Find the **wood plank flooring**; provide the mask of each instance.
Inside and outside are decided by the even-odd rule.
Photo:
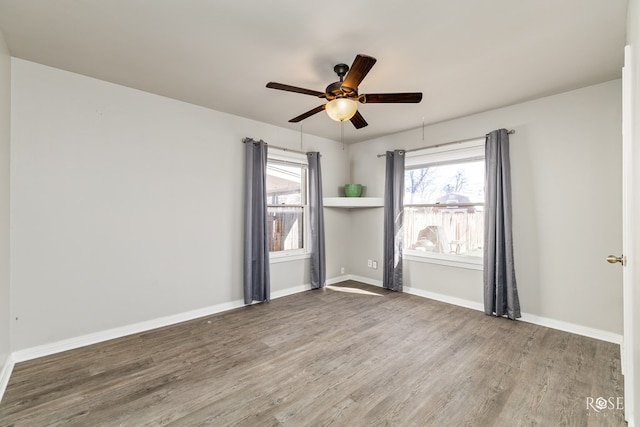
[[[475,311],[354,282],[345,282],[322,290],[306,292],[139,334],[17,364],[0,407],[0,426],[439,426],[624,426],[622,409],[598,409],[596,398],[623,397],[619,346],[522,322],[491,317]]]

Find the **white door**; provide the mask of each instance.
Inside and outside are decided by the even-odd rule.
[[[640,355],[636,349],[640,343],[637,336],[640,332],[634,320],[640,317],[640,313],[634,313],[634,302],[639,296],[634,288],[637,280],[635,267],[637,255],[634,246],[634,237],[637,233],[636,228],[640,211],[638,202],[634,200],[633,193],[639,191],[638,182],[634,175],[640,175],[640,169],[634,170],[634,159],[640,152],[640,143],[634,140],[634,129],[633,120],[637,112],[634,97],[633,66],[631,46],[625,46],[625,64],[623,68],[622,90],[623,96],[623,197],[623,254],[622,258],[623,272],[623,297],[624,341],[621,355],[625,390],[625,417],[631,427],[639,424],[635,415],[635,400],[640,394],[637,389],[639,385],[635,376],[640,373],[635,371],[640,368],[636,362],[640,361]]]

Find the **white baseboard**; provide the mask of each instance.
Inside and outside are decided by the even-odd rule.
[[[8,385],[15,363],[13,359],[12,355],[8,355],[7,359],[4,364],[0,373],[0,402],[1,402],[4,394]]]
[[[97,343],[134,334],[145,332],[154,329],[225,311],[241,307],[245,304],[242,300],[237,300],[173,315],[163,317],[107,330],[71,338],[47,344],[37,346],[13,352],[13,358],[16,363],[25,361]]]
[[[275,299],[294,294],[306,291],[311,289],[311,285],[309,284],[304,284],[306,285],[301,285],[285,289],[286,290],[276,291],[271,293],[271,299]]]
[[[443,302],[454,305],[475,310],[482,311],[484,310],[483,305],[474,301],[468,300],[446,295],[423,290],[417,288],[411,287],[404,287],[403,291],[410,294]]]
[[[575,334],[584,336],[616,344],[621,344],[623,341],[623,335],[588,327],[558,320],[530,314],[522,313],[522,316],[519,320],[530,323]]]
[[[592,338],[615,344],[621,344],[623,339],[622,335],[574,324],[545,317],[524,313],[522,313],[522,317],[517,320],[546,327]],[[404,292],[423,297],[455,305],[479,311],[484,311],[483,304],[473,301],[427,291],[410,287],[405,287]]]
[[[348,275],[348,280],[352,280],[371,285],[375,286],[382,287],[382,281],[365,277],[361,276],[353,275]]]
[[[26,361],[81,347],[151,330],[203,317],[241,307],[245,305],[243,299],[229,302],[151,320],[137,323],[90,334],[67,339],[47,344],[16,351],[12,353],[14,363]],[[310,285],[306,284],[272,292],[271,299],[275,299],[311,289]]]
[[[15,363],[21,362],[125,336],[147,331],[241,307],[245,305],[242,299],[199,309],[99,332],[76,337],[13,352],[12,356],[5,364],[0,381],[4,381],[8,384],[8,379]],[[534,315],[523,313],[520,320],[539,325],[618,344],[623,343],[621,335]],[[482,304],[472,301],[405,286],[404,291],[414,295],[476,310],[483,311]],[[381,287],[382,281],[355,275],[344,275],[326,280],[327,285],[339,283],[348,280],[352,280],[371,285]],[[275,299],[311,289],[309,284],[305,284],[278,291],[272,293],[271,298]],[[0,391],[2,386],[7,384],[0,382]]]
[[[326,280],[326,285],[331,285],[345,281],[350,280],[350,276],[348,275],[343,275],[339,276],[332,278]]]

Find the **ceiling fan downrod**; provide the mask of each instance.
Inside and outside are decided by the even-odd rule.
[[[343,82],[344,77],[347,73],[349,69],[349,65],[342,63],[341,63],[334,66],[334,71],[338,76],[340,80],[340,82]]]

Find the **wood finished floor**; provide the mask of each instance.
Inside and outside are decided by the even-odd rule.
[[[329,426],[625,426],[621,409],[587,410],[587,398],[623,396],[619,346],[530,324],[486,316],[479,312],[353,282],[346,282],[318,291],[310,291],[243,308],[22,363],[16,365],[0,407],[0,426]]]

